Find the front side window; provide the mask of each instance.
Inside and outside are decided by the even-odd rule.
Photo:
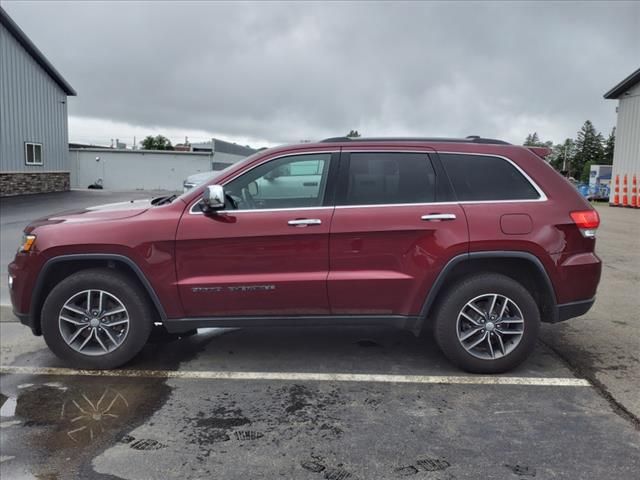
[[[484,201],[507,200],[530,200],[540,198],[539,193],[520,171],[509,162],[499,157],[483,155],[439,154],[441,161],[451,181],[459,201]]]
[[[43,165],[42,152],[42,144],[29,142],[25,142],[25,161],[26,165]]]
[[[435,201],[435,173],[429,158],[426,153],[351,153],[349,162],[348,181],[345,204],[350,205],[407,204],[418,203],[427,203]]]
[[[291,156],[270,161],[251,170],[225,185],[225,191],[236,203],[229,208],[246,209],[260,209],[301,208],[322,206],[325,192],[331,154],[315,154]]]

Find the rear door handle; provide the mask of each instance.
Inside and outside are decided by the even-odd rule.
[[[455,214],[447,213],[434,213],[436,214],[431,214],[423,215],[420,220],[427,221],[442,221],[453,220],[457,219]]]
[[[321,225],[321,222],[322,223],[320,219],[296,219],[294,220],[289,220],[288,223],[289,226],[300,227],[304,227],[316,225]]]

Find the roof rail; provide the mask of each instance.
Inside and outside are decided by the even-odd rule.
[[[432,137],[359,137],[332,137],[321,140],[321,143],[349,142],[370,141],[410,141],[454,143],[465,143],[488,144],[510,145],[509,143],[502,140],[486,138],[483,138],[479,136],[469,136],[465,138],[454,138]]]

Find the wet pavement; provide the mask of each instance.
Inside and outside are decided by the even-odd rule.
[[[640,468],[640,314],[639,278],[640,264],[640,218],[637,211],[599,207],[602,218],[597,249],[605,264],[595,307],[583,317],[558,325],[543,325],[541,339],[532,357],[513,373],[488,379],[459,372],[442,357],[431,338],[417,339],[407,332],[385,329],[298,329],[208,330],[184,339],[151,343],[125,368],[101,376],[71,369],[48,352],[43,341],[0,310],[0,468],[0,479],[227,479],[292,478],[325,480],[414,478],[419,479],[635,479]],[[1,201],[1,263],[11,256],[26,221],[59,209],[150,196],[146,193],[74,192]],[[3,303],[6,296],[4,275],[0,279]]]
[[[483,378],[463,374],[447,364],[430,338],[416,339],[409,333],[388,329],[258,329],[252,330],[207,331],[178,341],[151,343],[121,374],[136,372],[134,377],[112,376],[5,374],[0,377],[2,478],[87,478],[108,479],[221,478],[381,479],[572,478],[633,478],[640,467],[640,433],[633,423],[620,416],[595,388],[561,383],[575,378],[570,369],[541,343],[530,360],[504,378],[525,380],[523,385],[458,384],[464,379],[479,380]],[[40,367],[50,367],[52,373],[65,366],[44,348],[44,342],[16,323],[2,323],[2,366],[20,365],[38,372]],[[321,373],[386,374],[446,377],[448,383],[405,383],[378,381],[314,381],[261,379],[260,372]],[[212,372],[254,372],[250,380],[208,379]],[[158,371],[183,373],[184,378],[154,378]],[[535,385],[527,380],[558,380],[558,385]]]

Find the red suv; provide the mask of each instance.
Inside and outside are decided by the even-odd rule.
[[[37,335],[43,334],[53,353],[80,368],[114,368],[130,360],[141,350],[154,327],[179,334],[203,327],[358,325],[392,325],[418,333],[431,324],[438,344],[450,360],[467,371],[491,373],[507,371],[522,362],[533,349],[541,321],[553,323],[584,314],[592,306],[602,267],[594,249],[599,217],[586,200],[542,159],[542,151],[477,137],[462,139],[335,139],[262,151],[220,172],[213,180],[184,194],[68,212],[35,221],[26,228],[22,244],[8,272],[14,312]]]

